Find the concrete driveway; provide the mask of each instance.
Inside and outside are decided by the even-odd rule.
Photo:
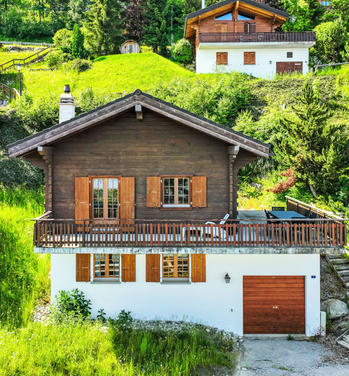
[[[244,345],[245,350],[241,358],[237,373],[238,376],[255,376],[259,375],[268,376],[349,376],[349,350],[348,353],[348,364],[337,364],[331,361],[336,356],[322,344],[313,342],[281,339],[252,339],[244,338]]]

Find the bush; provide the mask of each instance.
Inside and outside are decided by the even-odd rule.
[[[63,52],[61,51],[63,50],[54,50],[46,56],[45,61],[48,67],[52,69],[56,69],[60,67],[65,60],[65,57]]]
[[[182,63],[187,64],[191,63],[193,59],[193,48],[191,44],[188,40],[184,38],[180,40],[172,47],[171,52],[172,55],[175,60]]]
[[[75,59],[70,63],[70,67],[80,73],[81,72],[86,71],[92,68],[92,64],[89,60],[83,59]]]
[[[132,328],[133,319],[130,312],[128,311],[122,310],[119,314],[115,322],[116,327],[120,330],[123,331],[130,331]]]
[[[75,319],[86,319],[90,317],[91,311],[91,301],[85,297],[85,294],[77,289],[74,289],[70,291],[60,291],[55,297],[55,303],[52,310],[54,321],[60,322],[70,318]]]
[[[63,53],[72,55],[72,38],[73,34],[71,30],[65,29],[61,29],[57,31],[53,37],[53,48],[58,49],[60,49]]]

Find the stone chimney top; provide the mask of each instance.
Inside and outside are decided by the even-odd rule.
[[[74,98],[70,92],[70,87],[67,83],[64,87],[64,93],[60,95],[59,106],[59,123],[61,123],[65,121],[67,121],[75,117],[75,102]]]

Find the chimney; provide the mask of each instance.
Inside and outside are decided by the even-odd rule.
[[[202,8],[203,10],[206,6],[205,5],[205,0],[202,0]]]
[[[70,92],[70,87],[67,83],[64,87],[64,93],[60,95],[59,106],[59,123],[61,123],[65,121],[67,121],[75,117],[75,107],[74,98]]]

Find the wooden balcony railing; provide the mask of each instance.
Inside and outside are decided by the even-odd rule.
[[[214,32],[209,33],[199,33],[199,43],[213,43],[230,42],[234,43],[249,42],[316,42],[316,37],[314,32],[266,32],[246,33],[224,32],[226,33]]]
[[[153,221],[133,221],[129,223],[99,223],[89,220],[69,220],[39,219],[35,221],[34,242],[37,247],[243,247],[343,247],[346,243],[346,227],[343,221],[323,219],[281,221],[277,220],[269,220],[247,223],[242,223],[238,221],[231,221],[225,225],[217,224],[189,223]]]

